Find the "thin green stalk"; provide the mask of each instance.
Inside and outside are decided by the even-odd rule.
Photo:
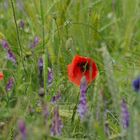
[[[41,24],[42,31],[42,35],[43,45],[42,43],[43,53],[44,53],[43,56],[43,64],[44,62],[43,67],[43,71],[44,79],[43,77],[44,83],[45,96],[47,93],[47,88],[46,84],[48,79],[46,78],[48,74],[48,69],[46,69],[48,66],[48,55],[45,54],[48,54],[47,46],[45,49],[45,33],[44,22],[45,24],[44,19],[44,15],[43,4],[43,0],[40,0],[40,10],[41,18],[42,26]]]
[[[60,45],[61,41],[60,33],[59,26],[56,20],[56,18],[54,18],[55,23],[57,30],[59,41],[59,45],[57,59],[57,75],[60,71],[60,63],[59,65],[60,61],[61,51]]]
[[[25,71],[25,66],[23,60],[23,56],[22,51],[23,53],[21,44],[20,39],[19,32],[17,23],[16,19],[16,15],[15,11],[14,4],[13,0],[11,0],[12,9],[13,13],[14,20],[16,28],[17,38],[18,43],[20,50],[20,54],[19,52],[21,60],[23,67],[25,73],[27,74],[26,69]]]
[[[40,0],[40,10],[41,14],[42,28],[42,33],[43,47],[43,51],[45,51],[45,36],[44,23],[44,17],[43,4],[43,0]]]
[[[71,118],[71,122],[73,125],[74,122],[77,109],[77,105],[78,107],[80,93],[79,92],[77,98],[76,103],[73,109],[73,113]]]

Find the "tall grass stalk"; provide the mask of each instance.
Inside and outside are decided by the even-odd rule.
[[[13,13],[14,20],[16,28],[17,38],[18,45],[20,49],[20,51],[18,52],[22,63],[25,74],[27,75],[27,72],[26,71],[24,62],[23,57],[23,52],[20,40],[20,36],[18,27],[17,22],[15,9],[13,0],[11,0],[11,4]]]

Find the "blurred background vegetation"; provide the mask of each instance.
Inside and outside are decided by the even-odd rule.
[[[82,139],[105,140],[111,139],[114,140],[139,140],[140,123],[139,119],[140,115],[139,106],[139,95],[134,92],[132,88],[132,80],[136,78],[140,73],[140,1],[138,0],[54,0],[0,0],[0,40],[4,39],[7,40],[12,50],[15,54],[18,62],[18,66],[16,66],[7,61],[4,50],[0,46],[0,71],[3,71],[5,75],[4,81],[0,82],[0,140],[10,140],[12,135],[17,136],[18,134],[17,120],[22,117],[26,122],[29,140],[60,139]],[[74,107],[77,102],[79,88],[69,82],[67,76],[67,66],[76,54],[93,58],[97,64],[100,72],[96,81],[89,86],[87,93],[88,104],[90,111],[89,119],[85,122],[81,122],[76,114],[74,122],[71,122],[72,115],[74,111]],[[44,125],[44,119],[42,115],[42,109],[39,103],[43,101],[38,95],[39,88],[38,71],[38,59],[42,56],[45,61],[44,65],[45,69],[44,75],[45,80],[47,78],[47,66],[52,67],[54,71],[54,80],[51,88],[45,87],[45,93],[46,95],[43,100],[49,107],[51,113],[53,108],[50,104],[51,98],[60,90],[62,94],[62,100],[58,103],[60,108],[60,114],[63,120],[64,125],[63,132],[61,137],[50,137],[49,133],[50,121],[48,126]],[[124,98],[127,102],[130,114],[131,122],[130,126],[126,131],[122,128],[120,119],[121,113],[121,100]],[[7,79],[12,76],[15,78],[15,83],[14,88],[8,96],[5,90]],[[39,39],[39,44],[32,50],[30,47],[36,35]],[[21,19],[25,24],[23,29],[19,26]],[[106,125],[109,132],[106,136],[105,131]],[[30,108],[34,110],[32,115]],[[20,45],[21,44],[22,50],[20,50]],[[23,68],[22,62],[24,62],[24,66]],[[18,26],[15,25],[15,20]],[[46,80],[44,82],[46,86]]]

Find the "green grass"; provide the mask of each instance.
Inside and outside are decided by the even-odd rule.
[[[21,0],[17,1],[13,0],[0,0],[0,40],[4,39],[7,40],[18,61],[18,65],[16,66],[6,59],[6,53],[0,45],[0,71],[3,71],[5,76],[3,81],[0,81],[0,140],[10,140],[15,138],[20,139],[20,133],[18,129],[18,120],[22,118],[25,120],[29,140],[43,140],[50,139],[73,140],[77,139],[106,140],[139,140],[140,134],[140,110],[140,95],[134,92],[132,86],[132,82],[136,77],[140,75],[140,44],[139,40],[140,36],[140,4],[139,0],[53,0]],[[99,74],[97,78],[89,87],[87,93],[89,112],[88,118],[85,122],[81,122],[77,113],[75,114],[75,118],[72,120],[73,115],[79,92],[79,88],[74,85],[68,80],[67,71],[67,66],[76,54],[89,57],[94,59],[98,66]],[[50,104],[51,98],[60,90],[63,98],[58,102],[60,115],[62,119],[64,127],[62,130],[62,135],[58,137],[50,137],[50,128],[54,105]],[[38,68],[38,60],[41,55],[44,61],[44,73],[43,73],[45,89],[45,95],[43,99],[38,96],[39,89]],[[130,125],[128,129],[122,128],[121,119],[121,102],[123,98],[127,101],[128,109],[130,113]],[[47,68],[52,66],[54,73],[54,80],[52,86],[48,88],[46,84],[48,75]],[[42,113],[42,102],[48,106],[50,114],[47,126]],[[12,91],[8,93],[4,90],[9,77],[14,77],[15,83]],[[35,36],[39,36],[39,43],[33,51],[29,47]],[[25,21],[25,26],[23,30],[18,27],[20,20]],[[109,128],[109,133],[107,136],[104,129],[107,124]],[[48,59],[48,53],[50,55],[51,65]],[[105,109],[108,110],[105,117]],[[33,113],[29,112],[32,107]]]

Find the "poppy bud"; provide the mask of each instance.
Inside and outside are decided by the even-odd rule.
[[[44,87],[43,89],[42,86],[39,90],[39,95],[40,97],[44,97],[45,93]]]
[[[72,49],[73,49],[73,40],[74,39],[70,38],[66,41],[66,50],[68,51]]]

